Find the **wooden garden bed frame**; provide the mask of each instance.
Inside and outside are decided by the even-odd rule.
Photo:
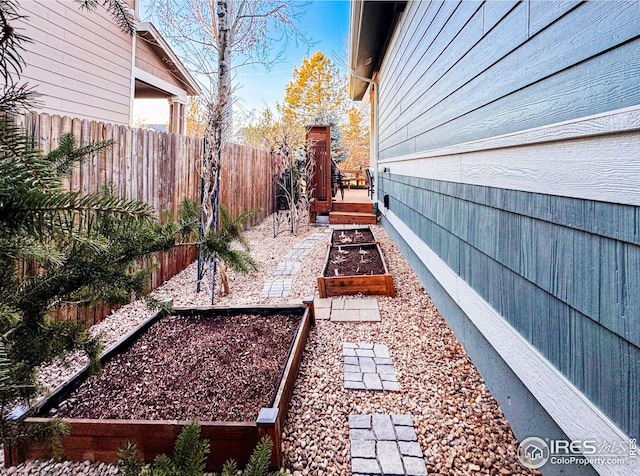
[[[352,245],[341,245],[342,248],[358,248],[362,246],[374,246],[380,256],[384,269],[384,274],[370,275],[342,276],[326,276],[330,263],[330,254],[333,247],[328,247],[326,262],[322,276],[318,276],[318,284],[319,294],[321,298],[344,295],[354,295],[358,294],[369,295],[380,295],[395,296],[395,290],[393,280],[393,276],[390,274],[379,244],[379,243],[358,244]]]
[[[256,421],[229,422],[221,421],[200,421],[202,437],[210,441],[211,451],[207,461],[207,468],[211,471],[220,471],[225,461],[232,457],[243,467],[262,436],[268,435],[273,441],[271,468],[278,468],[282,465],[281,435],[307,338],[314,321],[312,300],[305,300],[304,305],[293,305],[250,307],[228,307],[214,306],[187,308],[175,308],[172,314],[210,316],[217,315],[299,313],[302,317],[290,347],[287,359],[276,387],[276,392],[269,407],[262,408]],[[172,455],[175,441],[180,432],[190,421],[165,420],[159,421],[129,420],[78,419],[66,418],[62,420],[70,424],[70,434],[62,440],[66,459],[73,461],[101,461],[114,464],[117,450],[127,441],[136,442],[143,460],[150,462],[159,454]],[[89,369],[85,368],[60,387],[33,410],[34,417],[25,418],[25,425],[39,424],[49,419],[40,416],[61,402],[89,376]],[[47,456],[42,446],[18,444],[9,447],[5,445],[5,467],[16,465],[28,459],[41,459]],[[101,359],[103,363],[125,350],[153,324],[166,314],[157,313],[108,350]]]

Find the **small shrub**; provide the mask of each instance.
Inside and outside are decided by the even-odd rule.
[[[124,446],[118,449],[116,458],[117,460],[117,465],[121,473],[125,476],[137,476],[141,474],[145,465],[139,454],[136,444],[129,441],[127,441]]]
[[[205,470],[207,457],[210,451],[209,441],[201,439],[201,429],[198,422],[193,422],[182,430],[175,444],[173,459],[164,454],[156,457],[152,465],[145,465],[140,456],[136,444],[131,442],[126,442],[124,446],[117,451],[117,465],[124,476],[202,476]],[[258,444],[254,450],[244,471],[240,472],[236,462],[232,459],[228,460],[224,465],[220,476],[269,476],[280,476],[286,474],[280,471],[273,473],[268,471],[272,451],[273,441],[266,435]]]

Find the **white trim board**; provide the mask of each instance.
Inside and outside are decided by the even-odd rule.
[[[389,222],[416,254],[421,261],[492,346],[569,438],[573,440],[591,440],[628,445],[629,437],[621,430],[542,355],[447,265],[409,228],[391,211],[384,208],[382,203],[378,202],[379,207]],[[593,466],[599,474],[609,476],[629,476],[637,474],[637,468],[628,463],[619,465],[606,465],[594,463]]]
[[[390,169],[391,173],[403,175],[525,191],[577,198],[640,206],[640,157],[637,152],[640,148],[640,106],[604,114],[487,139],[380,160],[379,164]]]
[[[177,96],[184,99],[186,101],[187,92],[183,89],[164,80],[137,67],[134,67],[134,77],[139,80],[151,85],[164,91],[174,96]]]

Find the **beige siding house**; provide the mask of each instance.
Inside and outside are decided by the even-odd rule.
[[[82,10],[77,2],[70,0],[43,1],[25,0],[19,4],[27,19],[20,25],[23,33],[34,41],[27,46],[24,56],[27,65],[22,76],[25,81],[34,86],[40,95],[37,111],[48,113],[118,124],[130,125],[132,120],[133,99],[138,98],[166,98],[171,106],[170,132],[184,133],[186,97],[201,94],[197,83],[154,27],[148,23],[139,22],[137,34],[132,37],[120,31],[108,12],[101,6],[95,13]],[[137,0],[130,0],[130,6],[135,9]]]

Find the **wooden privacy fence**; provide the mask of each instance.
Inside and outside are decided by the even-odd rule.
[[[227,206],[231,215],[235,217],[243,212],[258,208],[262,211],[247,223],[251,226],[274,212],[274,183],[272,179],[271,162],[271,154],[267,151],[237,144],[228,143],[224,145],[222,158],[221,193],[221,202]]]
[[[61,136],[71,132],[80,146],[99,141],[111,140],[115,143],[112,148],[93,155],[75,169],[66,184],[72,190],[79,190],[84,194],[98,191],[103,184],[111,183],[119,197],[144,201],[155,209],[161,220],[166,211],[175,217],[184,197],[200,202],[203,139],[125,126],[44,114],[32,113],[18,118],[18,124],[37,140],[39,147],[45,154],[58,147]],[[233,217],[247,210],[259,208],[263,211],[248,223],[251,225],[273,212],[273,185],[270,173],[270,156],[268,152],[234,144],[225,144],[222,157],[221,202],[226,204]],[[148,290],[154,289],[185,268],[197,258],[197,251],[194,246],[180,246],[169,252],[157,254],[158,268],[152,273]],[[88,308],[70,302],[57,311],[57,318],[80,320],[89,326],[99,321],[111,311],[107,306]]]

